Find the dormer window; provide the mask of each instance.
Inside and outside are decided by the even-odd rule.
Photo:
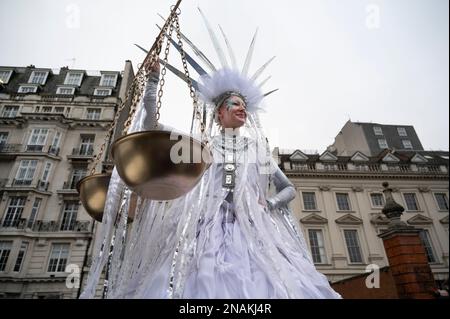
[[[12,74],[12,70],[0,70],[0,83],[6,84],[8,83],[10,78]]]
[[[378,126],[374,126],[373,128],[374,134],[380,136],[378,135],[383,135],[383,133],[382,128]]]
[[[80,86],[82,81],[83,75],[83,73],[81,72],[68,72],[65,79],[64,83],[65,85],[69,85]]]
[[[98,88],[94,90],[94,95],[97,96],[110,96],[112,92],[112,90],[110,89],[98,89]]]
[[[49,72],[47,71],[33,71],[30,76],[28,83],[44,85],[45,83]],[[23,93],[25,92],[20,92]]]
[[[102,74],[100,82],[100,86],[109,87],[114,87],[116,86],[117,78],[118,75],[116,74]]]
[[[75,88],[73,87],[58,87],[56,93],[56,94],[63,95],[73,95],[75,90]]]
[[[37,91],[37,86],[25,85],[23,85],[19,87],[18,93],[36,93]]]
[[[406,137],[407,135],[406,129],[403,127],[398,127],[397,129],[398,135],[402,137]]]

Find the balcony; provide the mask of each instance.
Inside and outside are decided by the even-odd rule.
[[[60,222],[54,221],[32,220],[24,218],[18,218],[7,223],[0,224],[0,231],[13,231],[30,230],[36,232],[61,232],[61,227]],[[64,230],[65,232],[69,231],[78,232],[90,232],[89,226],[91,222],[89,221],[75,221],[75,222],[70,229]]]
[[[26,145],[25,152],[33,152],[42,153],[44,148],[44,145]]]
[[[57,193],[61,194],[74,195],[78,195],[78,193],[76,189],[76,185],[79,180],[81,180],[81,178],[77,179],[75,179],[71,181],[68,181],[64,182],[62,188],[57,191]]]
[[[38,180],[36,184],[33,183],[33,180],[27,180],[25,179],[21,180],[17,179],[13,179],[10,186],[8,187],[14,188],[18,188],[31,189],[40,191],[47,192],[49,187],[49,183],[48,181],[44,181]],[[7,183],[6,181],[5,186],[5,188]]]
[[[69,160],[76,161],[90,161],[93,159],[94,155],[94,151],[93,147],[89,147],[85,148],[81,147],[83,148],[74,148],[72,152],[72,154],[67,156]]]
[[[4,143],[0,144],[0,157],[3,158],[9,158],[13,159],[19,153],[21,149],[21,144],[2,144]]]
[[[59,147],[51,146],[50,146],[47,153],[51,155],[58,156],[59,154],[60,149]]]

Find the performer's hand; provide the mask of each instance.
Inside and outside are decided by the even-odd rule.
[[[159,61],[156,61],[152,64],[149,63],[151,62],[146,62],[144,66],[146,71],[150,73],[152,73],[157,72],[159,75],[160,69],[160,65]]]

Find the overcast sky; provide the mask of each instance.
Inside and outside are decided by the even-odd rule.
[[[263,88],[268,91],[277,88],[281,89],[266,99],[267,112],[261,117],[272,146],[294,149],[323,150],[330,145],[347,120],[388,124],[414,125],[425,149],[449,150],[449,0],[233,0],[184,0],[181,5],[181,30],[192,40],[219,66],[219,62],[197,10],[199,5],[218,32],[218,23],[222,26],[235,50],[239,63],[243,64],[253,33],[259,27],[257,41],[251,71],[255,70],[272,56],[277,57],[261,77],[273,76]],[[37,67],[59,68],[66,65],[72,68],[90,70],[123,70],[125,60],[131,60],[135,68],[144,59],[144,54],[132,45],[137,43],[145,47],[150,47],[158,33],[155,23],[162,24],[157,12],[167,16],[174,0],[77,0],[0,0],[0,66],[25,66],[33,64]],[[192,109],[187,87],[171,75],[167,81],[161,117],[163,123],[188,131]],[[179,56],[172,54],[169,61],[178,66]]]

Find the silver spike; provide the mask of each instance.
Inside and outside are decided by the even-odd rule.
[[[226,44],[230,58],[232,65],[233,69],[236,69],[236,71],[238,67],[237,66],[236,58],[233,50],[231,44],[225,34],[221,26],[219,24],[219,28],[222,34]]]
[[[221,63],[224,68],[228,68],[228,63],[222,49],[218,40],[207,19],[199,7],[198,8],[198,9],[204,21],[204,22],[209,34],[214,47]]]
[[[136,46],[146,53],[147,54],[148,54],[148,50],[145,49],[139,45],[137,44],[133,44]]]
[[[248,51],[244,65],[242,70],[242,74],[245,76],[247,76],[251,61],[254,49],[254,47],[258,30],[259,29],[257,29],[254,35]]]
[[[166,68],[174,74],[185,82],[188,83],[188,79],[185,74],[184,73],[168,63],[166,63]],[[192,84],[197,91],[199,88],[199,83],[191,78],[188,78],[190,79]],[[162,59],[159,59],[159,61],[162,65],[164,62]]]
[[[256,71],[255,74],[251,77],[251,81],[255,81],[262,73],[266,68],[275,58],[275,56],[274,56]]]
[[[185,55],[186,60],[194,69],[199,75],[204,76],[202,75],[207,75],[207,73],[191,56],[183,50]],[[177,50],[181,55],[182,50],[178,43],[176,42],[172,39],[166,34],[165,35],[172,44]],[[157,24],[156,26],[161,30],[161,29]]]
[[[265,97],[266,97],[271,94],[279,90],[280,89],[275,89],[271,91],[264,94],[262,95]]]
[[[198,57],[202,60],[211,71],[215,72],[217,69],[213,64],[206,56],[195,44],[181,32],[180,33],[180,34],[182,38],[192,49],[197,56]],[[165,19],[162,15],[158,14],[161,18],[165,21]],[[161,29],[159,26],[157,27]]]
[[[260,88],[270,79],[271,79],[272,76],[269,76],[261,82],[258,86]]]

